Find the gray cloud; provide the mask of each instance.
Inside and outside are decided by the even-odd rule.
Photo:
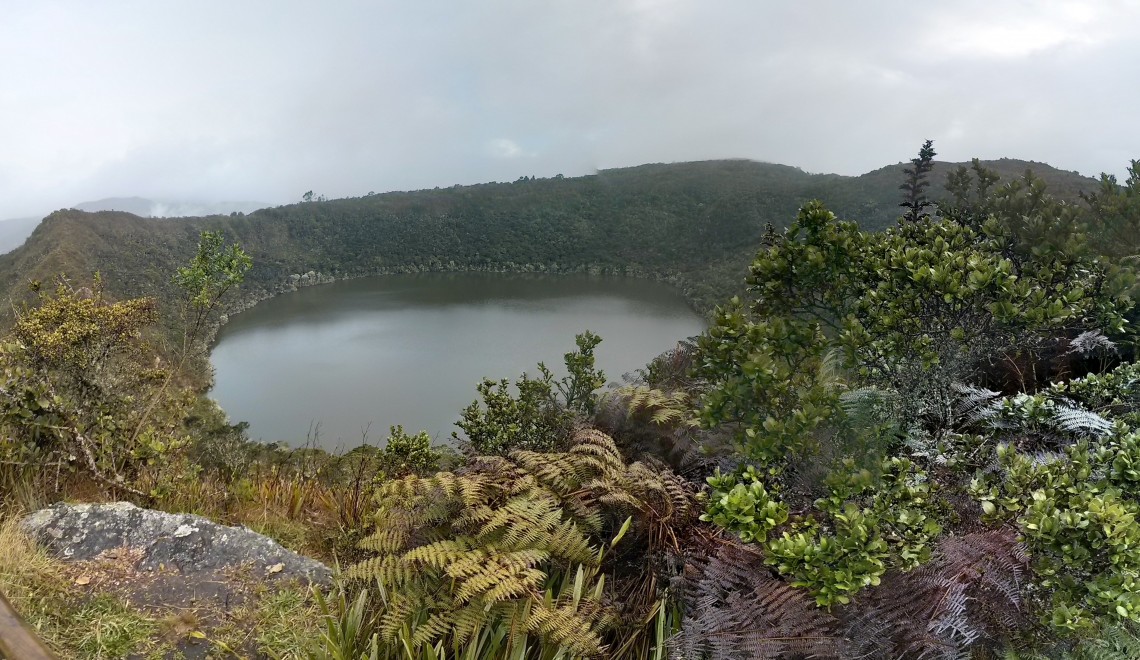
[[[74,0],[7,6],[0,32],[0,217],[27,215],[97,197],[136,195],[159,199],[292,201],[309,189],[330,197],[560,173],[569,175],[646,162],[741,157],[799,165],[810,171],[855,174],[909,157],[930,136],[945,159],[1011,156],[1044,161],[1088,174],[1120,170],[1140,152],[1140,132],[1132,119],[1140,61],[1140,4],[1133,2],[913,2],[630,0],[427,2],[142,1],[93,3]]]

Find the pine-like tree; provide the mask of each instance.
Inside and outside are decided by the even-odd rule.
[[[906,210],[902,219],[907,222],[915,222],[931,217],[925,210],[934,204],[926,195],[926,189],[930,183],[925,176],[933,169],[934,159],[936,153],[933,147],[933,141],[928,139],[921,148],[917,157],[911,160],[912,166],[904,169],[907,179],[899,188],[904,192],[904,201],[899,205]]]

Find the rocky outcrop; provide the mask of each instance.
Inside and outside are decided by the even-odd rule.
[[[230,570],[244,570],[268,580],[297,580],[322,584],[330,583],[331,571],[321,563],[286,549],[274,541],[245,527],[231,527],[218,524],[196,515],[167,513],[138,507],[125,501],[105,504],[75,504],[59,503],[28,516],[22,523],[23,530],[42,544],[55,556],[68,561],[94,560],[107,553],[125,549],[139,555],[138,569],[148,571],[175,570],[182,574],[215,573]]]

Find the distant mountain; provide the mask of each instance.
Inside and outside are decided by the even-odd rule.
[[[0,221],[0,253],[7,253],[22,245],[42,219],[38,217],[27,217],[25,218],[17,218]]]
[[[222,215],[163,221],[123,212],[58,211],[47,217],[22,247],[0,258],[0,295],[19,301],[29,280],[49,281],[62,272],[82,281],[99,271],[113,297],[153,296],[170,309],[176,297],[170,275],[193,255],[200,230],[218,230],[242,245],[254,260],[237,307],[309,282],[335,277],[430,271],[596,272],[655,277],[676,285],[698,309],[707,310],[742,290],[744,277],[768,227],[785,228],[805,201],[819,198],[840,216],[873,231],[891,225],[900,214],[902,165],[892,165],[858,177],[808,173],[794,167],[741,160],[670,163],[606,170],[591,176],[521,180],[286,205],[234,216]],[[1031,169],[1064,198],[1075,199],[1078,192],[1096,188],[1096,180],[1037,163],[1007,159],[985,162],[1009,180]],[[957,164],[937,163],[931,177],[931,197],[943,196],[945,176]]]
[[[196,216],[227,215],[235,212],[246,213],[271,205],[266,203],[242,201],[209,203],[157,201],[138,197],[126,197],[124,198],[108,198],[76,204],[72,208],[86,212],[119,211],[133,214],[142,217],[166,218]],[[37,217],[27,217],[0,221],[0,254],[9,252],[22,245],[43,218]]]
[[[158,218],[227,215],[234,212],[247,213],[271,205],[266,203],[245,201],[232,201],[212,203],[159,201],[136,197],[127,197],[123,198],[108,198],[76,204],[73,208],[88,212],[111,211],[121,211],[144,217],[153,217]]]

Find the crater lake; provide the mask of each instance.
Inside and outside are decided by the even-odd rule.
[[[475,273],[434,273],[384,276],[339,281],[277,296],[233,317],[220,330],[211,357],[216,379],[211,395],[226,410],[232,422],[248,421],[250,438],[297,447],[309,441],[331,451],[349,450],[366,438],[371,445],[384,442],[390,426],[400,424],[410,433],[425,430],[439,443],[448,442],[463,409],[477,398],[476,386],[482,378],[515,380],[523,372],[537,377],[536,363],[542,361],[560,377],[564,375],[563,354],[575,349],[574,335],[590,329],[604,340],[596,350],[597,362],[610,383],[622,383],[623,374],[634,372],[681,341],[703,331],[705,324],[673,287],[653,281],[608,276]]]

